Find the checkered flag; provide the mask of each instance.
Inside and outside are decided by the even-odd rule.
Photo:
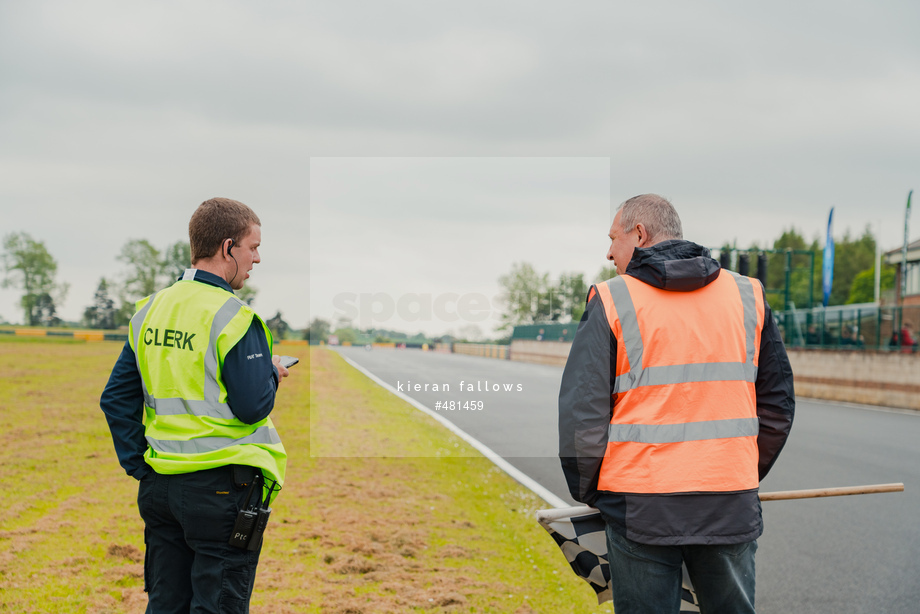
[[[597,594],[598,604],[612,600],[612,590],[610,584],[610,572],[607,560],[606,525],[598,510],[587,506],[542,510],[537,512],[537,521],[548,531],[562,551],[574,572],[588,582]],[[682,590],[681,613],[699,612],[698,603],[685,567]]]

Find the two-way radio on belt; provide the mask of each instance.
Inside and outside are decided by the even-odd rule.
[[[256,475],[246,496],[245,503],[248,507],[239,512],[230,539],[228,543],[232,546],[253,551],[259,550],[271,511],[269,506],[272,495],[276,489],[281,490],[277,482],[269,479],[268,492],[263,501],[262,496],[258,495],[255,503],[251,504],[252,496],[256,487],[266,480],[262,475]]]

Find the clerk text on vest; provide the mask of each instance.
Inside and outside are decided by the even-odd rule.
[[[161,332],[159,328],[153,329],[148,327],[144,332],[144,341],[146,345],[153,345],[167,347],[172,347],[194,351],[192,340],[196,334],[189,334],[182,331],[170,329],[163,329],[161,338]]]

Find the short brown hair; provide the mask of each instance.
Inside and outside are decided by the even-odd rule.
[[[189,221],[189,234],[192,264],[201,259],[215,255],[225,240],[229,238],[236,244],[240,243],[248,232],[252,223],[261,226],[259,218],[249,207],[239,201],[218,197],[204,201],[196,210]]]

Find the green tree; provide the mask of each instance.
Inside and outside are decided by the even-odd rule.
[[[44,326],[57,326],[61,323],[61,319],[56,314],[57,308],[54,300],[49,293],[42,293],[37,296],[34,306],[35,323]]]
[[[120,305],[116,314],[116,325],[122,325],[128,323],[135,310],[136,301],[152,294],[162,287],[160,282],[163,265],[160,258],[160,251],[145,239],[131,239],[126,242],[116,259],[128,265],[124,275],[124,281],[118,289],[118,296]]]
[[[163,258],[161,264],[162,272],[170,283],[182,275],[185,270],[191,266],[191,261],[190,246],[189,242],[180,240],[167,247],[163,252]]]
[[[63,302],[69,288],[68,284],[56,282],[57,263],[50,254],[42,241],[37,241],[24,232],[7,235],[4,240],[4,248],[3,261],[6,275],[1,286],[19,288],[24,292],[20,302],[27,326],[56,324],[56,306]]]
[[[579,321],[585,309],[585,300],[588,288],[582,273],[563,273],[555,288],[552,320],[564,323],[570,321]]]
[[[338,337],[339,344],[351,343],[352,344],[356,343],[358,336],[357,332],[353,328],[347,327],[349,328],[339,328],[335,330],[333,334]]]
[[[849,230],[845,232],[843,239],[835,241],[834,273],[832,290],[829,305],[840,305],[848,302],[854,280],[860,273],[870,269],[874,270],[876,242],[869,225],[858,238],[851,238]]]
[[[309,341],[312,344],[318,344],[327,342],[331,327],[329,322],[317,317],[313,319],[304,332],[304,339]]]
[[[501,315],[502,324],[498,328],[504,330],[517,325],[526,324],[549,319],[551,315],[551,294],[549,290],[549,274],[540,275],[530,263],[513,263],[511,273],[500,276],[498,281],[503,289],[501,297],[505,305],[505,310]]]
[[[603,282],[613,278],[617,276],[616,268],[612,265],[608,265],[601,268],[598,273],[595,277],[592,283],[595,284]]]
[[[287,322],[283,320],[281,312],[277,310],[276,314],[265,322],[268,327],[271,331],[275,341],[280,341],[284,339],[287,332],[290,328]]]
[[[875,272],[874,266],[857,274],[852,282],[846,303],[849,304],[874,302],[875,298],[874,294]],[[881,291],[889,290],[895,288],[896,271],[896,267],[892,265],[883,264],[881,269],[880,286]]]
[[[503,289],[502,298],[505,304],[505,310],[501,315],[502,324],[498,330],[506,330],[517,325],[551,321],[564,323],[573,320],[579,320],[584,309],[584,303],[587,287],[582,273],[563,273],[557,283],[551,283],[548,273],[540,274],[528,263],[513,263],[511,272],[498,278]]]
[[[109,297],[108,290],[108,284],[104,276],[100,281],[94,296],[93,304],[85,309],[83,317],[84,324],[90,328],[99,329],[113,329],[116,325],[116,316],[117,312],[114,306],[114,300]]]
[[[251,307],[255,299],[258,291],[258,289],[254,287],[247,283],[240,290],[236,290],[235,293],[238,298]]]
[[[790,277],[790,302],[798,308],[808,307],[810,298],[813,304],[820,296],[821,283],[820,278],[821,262],[815,253],[814,271],[815,275],[812,279],[811,258],[808,254],[791,253],[787,262],[791,266]],[[793,227],[783,231],[779,238],[773,242],[773,249],[782,253],[772,253],[768,255],[766,289],[781,291],[773,296],[783,296],[786,282],[787,250],[816,252],[819,248],[816,240],[809,244]],[[785,308],[782,302],[773,301],[776,309],[781,310]],[[756,267],[750,273],[756,274]]]
[[[814,261],[813,276],[809,261],[812,256],[808,254],[791,254],[789,261],[791,266],[790,281],[790,301],[798,308],[808,307],[809,291],[814,305],[820,305],[823,295],[823,247],[816,238],[809,245],[793,227],[783,232],[773,244],[773,249],[781,252],[768,254],[767,288],[770,292],[770,299],[775,309],[782,310],[785,306],[775,298],[783,296],[785,286],[785,271],[787,264],[786,250],[808,251],[813,254]],[[867,226],[861,235],[854,238],[848,229],[842,238],[835,239],[834,277],[828,305],[839,305],[853,302],[851,295],[856,278],[861,274],[869,275],[870,284],[867,289],[865,279],[860,280],[857,297],[871,297],[874,293],[872,275],[874,275],[875,241],[871,228]],[[755,273],[755,264],[752,256],[751,275]]]
[[[152,294],[160,288],[160,278],[163,266],[160,257],[160,251],[145,239],[133,239],[126,242],[117,258],[128,265],[124,289],[128,296],[136,300]]]

